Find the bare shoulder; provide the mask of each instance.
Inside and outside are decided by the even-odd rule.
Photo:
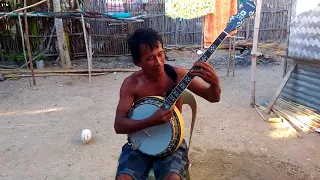
[[[120,91],[120,96],[116,112],[116,120],[120,117],[125,117],[127,114],[131,106],[134,101],[134,97],[136,90],[136,85],[138,80],[139,74],[139,72],[135,72],[125,78],[121,86]]]
[[[189,71],[184,68],[179,66],[172,66],[176,72],[178,76],[178,79],[180,79]]]
[[[133,92],[138,81],[138,77],[139,77],[141,73],[142,72],[139,71],[135,72],[125,78],[121,86],[121,91],[132,92]]]

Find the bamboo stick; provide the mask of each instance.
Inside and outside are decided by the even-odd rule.
[[[280,110],[284,113],[285,113],[288,118],[288,120],[293,121],[295,121],[301,128],[306,130],[307,131],[313,130],[317,127],[312,127],[314,126],[309,123],[307,123],[303,120],[299,118],[296,114],[292,113],[292,112],[280,107],[274,107],[278,110]]]
[[[314,131],[316,128],[320,128],[320,124],[314,121],[315,116],[311,116],[308,114],[304,114],[300,112],[294,112],[294,110],[290,109],[290,102],[278,102],[274,108],[274,109],[279,110],[280,110],[287,115],[288,120],[293,121],[295,121],[295,123],[300,125],[300,127],[305,128],[303,129],[307,128]]]
[[[57,73],[50,73],[48,74],[37,74],[33,75],[36,77],[40,77],[57,76],[87,76],[90,74],[86,73],[79,73],[81,74],[75,73],[61,73],[63,74]],[[4,77],[9,78],[26,77],[30,77],[30,75],[24,74],[20,75],[22,74],[11,74]],[[93,73],[90,75],[94,76],[97,76],[109,74],[109,73],[105,72],[107,73]]]
[[[35,68],[34,73],[38,74],[55,73],[79,73],[88,72],[88,69],[61,69],[53,70],[55,69],[47,70],[40,69],[36,69]],[[140,69],[93,69],[90,71],[95,73],[99,72],[135,72],[139,70]],[[6,74],[21,73],[30,73],[30,71],[26,70],[22,70],[18,69],[20,70],[8,70],[4,71],[0,70],[0,73]]]
[[[307,132],[310,131],[310,128],[309,128],[295,118],[287,114],[283,109],[279,108],[274,108],[274,112],[276,112],[282,116],[287,120],[293,124],[296,128],[294,129],[299,129],[303,132]]]
[[[29,6],[26,6],[26,2],[25,5],[23,8],[17,9],[11,12],[7,13],[4,15],[0,17],[0,20],[3,18],[15,13],[16,12],[23,11],[23,9],[26,13],[26,9],[28,9],[36,6],[43,3],[49,1],[47,0],[43,0],[41,1],[36,3]]]
[[[282,117],[282,113],[280,111],[274,110],[273,112],[279,117],[286,123],[293,133],[295,133],[298,137],[302,137],[302,136],[299,132],[300,127],[299,129],[295,124],[290,121],[288,121],[283,115]]]
[[[290,24],[291,18],[292,4],[292,0],[289,0],[288,5],[289,9],[288,14],[287,26],[287,30],[286,45],[287,45],[286,52],[286,56],[288,56],[289,49],[289,45],[290,37],[289,39],[290,31]],[[283,73],[283,77],[285,77],[285,75],[287,72],[288,65],[287,64],[288,60],[286,57],[284,61]]]
[[[287,101],[281,101],[281,98],[277,103],[277,105],[288,110],[292,112],[294,116],[299,115],[303,117],[308,117],[310,121],[309,124],[315,127],[320,128],[320,123],[319,125],[320,120],[319,116],[315,113],[310,113],[304,110],[305,109],[300,109],[291,105],[291,102]],[[302,118],[296,117],[300,120]],[[304,121],[303,119],[302,121]]]
[[[276,102],[285,86],[289,80],[291,76],[297,65],[296,63],[293,68],[288,72],[282,82],[279,86],[276,92],[270,101],[270,102],[267,107],[265,111],[268,115]]]
[[[90,55],[91,53],[89,52],[90,50],[88,46],[89,46],[88,44],[88,40],[87,38],[88,34],[86,30],[84,17],[82,13],[81,14],[81,20],[82,24],[83,32],[85,43],[86,50],[88,62],[89,79],[89,83],[91,83],[91,76],[90,61]],[[77,5],[80,10],[82,10],[82,8],[80,6],[80,2],[79,4],[78,0],[76,0]]]
[[[32,57],[31,48],[29,36],[29,30],[27,17],[25,14],[24,18],[25,22],[25,36],[26,46],[28,51],[29,63],[31,71],[33,81],[33,85],[37,85],[36,84],[34,73]],[[24,0],[24,6],[26,7],[27,5],[27,0]],[[25,8],[24,12],[26,13],[27,12],[26,8]]]
[[[25,62],[26,65],[28,62],[26,55],[25,48],[24,38],[22,25],[20,16],[18,16],[19,24],[19,25],[21,36],[22,45],[23,51]],[[29,85],[32,86],[30,77],[28,78],[29,82]],[[27,70],[29,69],[28,65],[26,66]]]
[[[251,95],[251,106],[254,107],[255,103],[255,95],[256,75],[256,71],[257,53],[257,47],[259,39],[258,38],[259,35],[260,19],[261,12],[262,0],[257,0],[256,10],[255,15],[254,34],[253,39],[252,59],[252,75],[251,80],[252,84]]]
[[[91,36],[88,32],[88,45],[89,55],[88,64],[89,78],[89,83],[91,83],[91,77],[92,63],[92,55],[93,57],[92,44]]]
[[[34,72],[36,74],[40,74],[57,73],[88,73],[88,70],[86,69],[73,69],[75,70],[70,69],[64,70],[65,69],[55,70],[43,70],[35,69]],[[126,72],[135,72],[141,70],[139,69],[92,69],[91,72],[94,73],[101,73]],[[14,70],[10,71],[8,70],[2,71],[0,68],[0,73],[6,75],[11,74],[15,74],[30,73],[30,71],[24,70]],[[185,69],[188,70],[190,70],[190,68]]]

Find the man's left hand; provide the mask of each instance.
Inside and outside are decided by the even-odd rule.
[[[201,78],[205,81],[211,85],[218,85],[219,83],[219,79],[215,71],[211,65],[209,63],[205,62],[198,61],[194,63],[194,67],[195,69],[191,71],[192,74]]]

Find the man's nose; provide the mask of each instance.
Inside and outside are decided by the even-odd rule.
[[[161,60],[160,57],[155,57],[155,65],[160,65],[161,64]]]

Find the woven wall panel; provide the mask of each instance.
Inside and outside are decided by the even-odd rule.
[[[312,9],[304,12],[296,16],[294,11],[291,20],[290,29],[289,46],[289,50],[288,55],[291,56],[302,58],[319,59],[320,62],[320,8],[319,6]]]

